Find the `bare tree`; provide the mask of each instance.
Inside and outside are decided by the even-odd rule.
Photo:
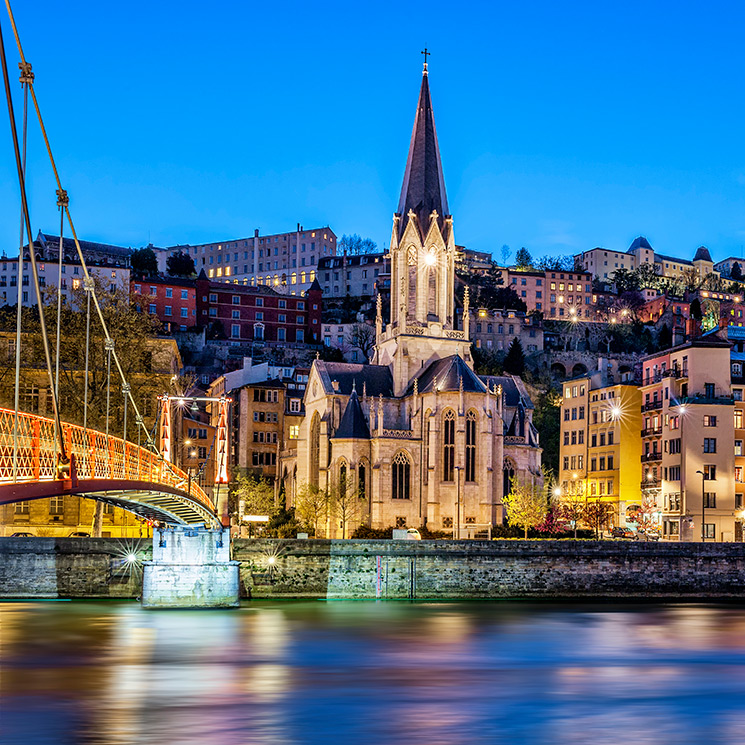
[[[365,363],[369,362],[376,343],[376,333],[375,328],[368,324],[364,323],[356,323],[350,329],[347,336],[347,342],[352,348],[356,348],[361,350],[364,356]]]
[[[295,514],[301,522],[313,528],[314,537],[318,537],[318,532],[319,524],[328,517],[330,499],[328,493],[319,487],[308,483],[304,483],[298,488],[295,500]]]
[[[375,251],[377,245],[371,238],[363,238],[357,234],[345,235],[338,240],[337,249],[349,255],[356,255],[369,254]]]

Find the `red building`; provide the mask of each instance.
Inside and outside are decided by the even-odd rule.
[[[131,280],[131,290],[137,310],[157,317],[164,324],[166,332],[181,331],[186,331],[189,327],[197,325],[197,293],[195,280],[172,277],[165,278],[155,277],[156,278],[135,279]]]
[[[238,342],[265,342],[271,344],[320,344],[322,291],[316,280],[303,295],[280,294],[268,286],[248,286],[209,281],[203,270],[196,282],[198,325],[205,326],[218,323],[227,339]]]

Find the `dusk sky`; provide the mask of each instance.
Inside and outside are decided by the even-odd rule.
[[[534,255],[572,253],[599,245],[624,251],[636,236],[643,233],[659,252],[690,258],[698,245],[707,244],[715,260],[742,253],[745,242],[745,63],[742,52],[745,5],[733,2],[515,3],[212,3],[131,0],[127,3],[55,2],[16,3],[14,8],[26,55],[34,66],[37,93],[80,237],[122,245],[197,243],[293,229],[329,224],[338,235],[355,232],[387,246],[402,179],[419,87],[424,44],[430,49],[430,81],[449,201],[458,243],[499,256],[501,245],[526,246]],[[30,127],[29,184],[33,230],[59,231],[54,184],[36,124]],[[5,104],[0,129],[0,241],[8,256],[18,252],[19,199]],[[0,22],[15,80],[18,57],[4,10]],[[16,112],[21,111],[20,85],[14,85]]]

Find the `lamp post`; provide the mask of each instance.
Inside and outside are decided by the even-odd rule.
[[[456,497],[456,539],[460,540],[461,536],[460,523],[460,472],[461,468],[458,464],[454,466],[456,473],[457,484]]]
[[[705,484],[706,476],[705,472],[701,470],[697,470],[696,473],[702,475],[702,525],[701,532],[702,542],[705,542],[706,538],[705,531]]]

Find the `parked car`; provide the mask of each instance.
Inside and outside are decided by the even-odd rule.
[[[615,538],[637,540],[638,538],[636,532],[628,528],[622,527],[614,527],[611,531],[611,537]]]
[[[32,533],[28,532],[16,532],[11,535],[11,537],[34,537]]]
[[[638,532],[640,540],[651,541],[656,541],[660,540],[660,536],[659,532],[655,529],[651,528],[639,528]]]
[[[89,534],[85,532],[72,532],[69,537],[90,537],[90,534]]]

